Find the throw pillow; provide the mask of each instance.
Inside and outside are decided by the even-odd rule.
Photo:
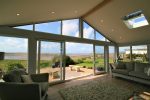
[[[132,62],[126,62],[125,65],[126,65],[126,69],[129,71],[133,71],[134,69],[134,63]]]
[[[123,62],[118,62],[116,69],[126,69],[125,63]]]
[[[146,63],[135,63],[135,69],[133,69],[137,72],[139,72],[144,73],[144,68],[148,66],[147,65]]]
[[[33,82],[30,75],[22,75],[21,77],[24,83],[33,83]]]
[[[145,67],[144,69],[144,73],[147,74],[148,74],[148,71],[150,67]]]
[[[117,65],[118,64],[112,63],[109,65],[113,68],[111,69],[116,69]]]

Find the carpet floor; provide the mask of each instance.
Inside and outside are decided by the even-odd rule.
[[[64,100],[128,100],[134,93],[135,92],[141,93],[147,91],[145,92],[150,92],[150,88],[146,88],[148,87],[137,83],[131,82],[133,83],[129,85],[129,82],[125,82],[121,80],[114,80],[108,81],[94,80],[96,81],[91,81],[91,82],[80,85],[78,85],[67,88],[60,89],[59,94],[60,92],[60,94]],[[123,84],[120,83],[124,82],[123,83]]]

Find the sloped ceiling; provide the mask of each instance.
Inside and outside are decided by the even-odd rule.
[[[104,0],[0,0],[0,25],[12,25],[34,23],[40,22],[57,20],[73,18],[78,18],[93,8],[98,4],[102,2]],[[17,16],[17,14],[20,14],[20,16]],[[51,13],[54,12],[56,13]]]
[[[84,16],[84,18],[87,22],[91,24],[97,29],[113,41],[114,41],[119,44],[132,44],[141,43],[145,43],[149,41],[150,41],[150,26],[141,27],[136,29],[128,29],[123,22],[121,18],[126,15],[133,12],[138,10],[142,10],[144,14],[150,23],[150,8],[149,3],[150,5],[150,0],[109,0],[109,2],[103,6],[89,14],[90,15]]]
[[[150,26],[147,26],[135,29],[128,29],[123,22],[121,18],[126,15],[132,12],[139,10],[139,9],[144,11],[143,12],[150,23],[150,8],[149,3],[150,5],[150,0],[1,0],[0,3],[0,25],[2,26],[6,26],[17,25],[35,23],[48,21],[52,21],[64,19],[75,18],[82,18],[107,37],[111,40],[119,44],[129,44],[144,43],[149,42],[150,44]],[[17,16],[18,12],[21,15]],[[56,13],[51,13],[54,12]]]

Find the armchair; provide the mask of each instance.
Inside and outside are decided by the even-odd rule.
[[[39,74],[35,74],[27,75],[26,73],[22,73],[22,71],[14,71],[9,73],[3,76],[5,77],[3,79],[7,82],[1,82],[0,85],[0,100],[46,100],[47,98],[48,83],[49,75],[48,73]],[[22,75],[26,75],[30,77],[32,80],[32,82],[27,82],[23,81],[21,77]]]

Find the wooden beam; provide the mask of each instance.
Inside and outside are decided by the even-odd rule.
[[[83,15],[82,16],[81,18],[84,18],[90,15],[96,11],[104,6],[111,1],[113,0],[104,0],[101,2],[93,8],[87,12]]]

